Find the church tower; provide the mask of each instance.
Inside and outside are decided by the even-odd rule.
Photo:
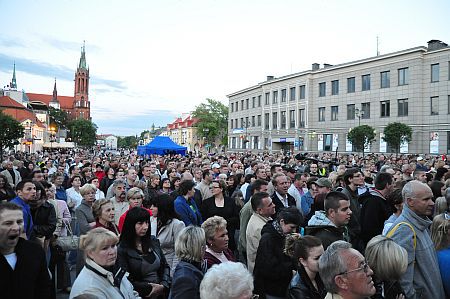
[[[73,112],[71,118],[75,119],[82,118],[89,120],[91,119],[90,114],[90,104],[88,95],[89,93],[89,67],[87,66],[85,54],[85,45],[83,42],[83,46],[81,49],[81,55],[77,70],[75,74],[74,104],[73,102],[74,107]]]
[[[15,62],[14,64],[13,71],[13,75],[12,79],[10,83],[10,89],[15,90],[17,90],[16,74],[15,69]]]
[[[55,77],[55,80],[53,94],[52,99],[49,103],[49,106],[59,110],[60,108],[60,104],[57,97],[56,78]]]

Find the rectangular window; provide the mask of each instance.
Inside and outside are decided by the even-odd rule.
[[[380,104],[380,116],[383,117],[389,117],[390,115],[390,101],[388,100],[386,101],[381,101]]]
[[[363,75],[362,78],[362,91],[365,91],[370,90],[370,74],[366,74],[368,75]]]
[[[351,78],[347,78],[347,92],[350,93],[354,93],[355,91],[355,77],[349,77]]]
[[[249,99],[246,99],[246,108],[248,111],[249,107]]]
[[[252,97],[252,108],[255,108],[256,106],[256,97]]]
[[[320,122],[324,122],[325,120],[325,107],[319,107],[318,110],[318,121]]]
[[[240,118],[240,127],[243,128],[244,128],[244,118]]]
[[[295,110],[290,110],[289,115],[289,123],[290,123],[289,127],[291,128],[295,128]]]
[[[331,121],[337,121],[338,119],[338,106],[331,106]]]
[[[299,109],[299,128],[304,128],[305,126],[305,109]]]
[[[437,97],[431,97],[430,100],[431,115],[439,115],[439,97],[435,96]]]
[[[398,116],[400,117],[404,116],[408,116],[408,99],[399,99],[398,102]]]
[[[233,125],[233,119],[231,119],[230,122],[230,128],[233,129],[234,128]]]
[[[254,136],[253,139],[253,149],[259,149],[259,140],[258,136]]]
[[[407,68],[400,68],[402,69],[398,69],[398,86],[407,85],[409,81],[409,69]]]
[[[252,121],[251,126],[254,127],[256,126],[256,122],[255,121],[256,117],[254,116],[252,116]]]
[[[261,95],[259,95],[258,98],[258,107],[261,107]]]
[[[326,82],[323,82],[319,83],[319,97],[324,97],[326,94]]]
[[[296,87],[291,87],[290,90],[290,101],[295,101],[296,99]]]
[[[306,87],[305,85],[301,85],[300,87],[299,85],[299,99],[305,99],[306,91]]]
[[[273,91],[273,104],[276,104],[278,101],[278,91]]]
[[[234,103],[231,103],[231,112],[234,112]]]
[[[431,67],[431,82],[439,82],[439,64],[432,64]]]
[[[326,151],[332,151],[332,147],[333,135],[331,134],[324,134],[323,137],[323,142],[324,146],[323,150]]]
[[[390,86],[390,71],[385,71],[380,73],[380,88],[389,88]]]
[[[450,114],[450,95],[448,95],[448,114]]]
[[[332,95],[338,95],[339,93],[339,80],[333,80],[332,82],[331,80],[332,86]]]
[[[244,110],[244,100],[241,100],[241,111]]]
[[[348,104],[347,107],[347,120],[354,120],[355,118],[355,104]]]
[[[238,109],[238,106],[239,102],[236,102],[235,105],[235,110],[237,113]]]
[[[261,126],[261,115],[257,115],[257,126]]]
[[[278,116],[277,112],[273,112],[272,125],[272,129],[278,129]]]
[[[368,103],[362,103],[361,106],[362,113],[361,118],[366,119],[370,119],[370,102],[366,102]]]
[[[286,127],[286,111],[281,111],[281,124],[280,128],[283,129],[287,128]]]
[[[286,89],[282,89],[281,92],[281,102],[286,102],[287,93]]]
[[[265,129],[267,129],[268,131],[269,127],[269,113],[265,113],[265,121],[264,119],[265,123],[265,127],[264,125]]]
[[[265,105],[269,105],[270,103],[270,93],[265,93]]]
[[[246,128],[250,127],[250,125],[251,125],[249,121],[249,117],[245,117],[245,121],[244,126]]]

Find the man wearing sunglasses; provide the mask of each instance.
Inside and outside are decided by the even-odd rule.
[[[369,297],[375,294],[375,289],[373,279],[372,281],[373,272],[361,254],[356,250],[352,248],[350,243],[343,241],[336,241],[329,246],[319,260],[319,273],[325,287],[328,292],[325,299],[345,299],[349,298],[356,299],[361,299]]]
[[[402,190],[402,195],[404,202],[402,213],[393,224],[387,235],[391,237],[396,243],[405,248],[408,254],[408,266],[406,271],[400,279],[400,283],[407,298],[446,298],[444,292],[435,249],[430,235],[429,228],[432,222],[429,217],[431,217],[434,210],[433,193],[429,186],[417,180],[412,180],[406,184]]]

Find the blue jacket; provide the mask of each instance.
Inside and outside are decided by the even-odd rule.
[[[171,291],[170,289],[169,299],[200,299],[200,284],[203,278],[204,272],[201,268],[200,263],[189,262],[182,260],[178,264],[173,275],[172,282]]]
[[[33,228],[33,221],[29,205],[22,200],[19,196],[18,196],[11,200],[11,203],[13,203],[21,207],[23,211],[24,223],[24,228],[27,238],[30,239]]]
[[[56,196],[55,194],[56,199],[63,200],[63,201],[67,202],[67,195],[66,191],[62,185],[60,188],[56,188]]]
[[[189,203],[183,196],[179,195],[175,200],[174,205],[176,213],[179,215],[180,219],[184,222],[186,226],[192,225],[196,226],[200,226],[202,223],[202,217],[198,208],[194,200],[193,199],[189,199]]]
[[[446,248],[448,249],[444,249],[437,252],[438,259],[440,271],[443,283],[445,292],[446,292],[447,298],[450,297],[450,266],[449,268],[450,262],[450,248]]]
[[[310,192],[310,191],[307,192],[301,196],[301,206],[303,215],[307,215],[309,214],[311,209],[311,205],[313,204],[314,200]]]

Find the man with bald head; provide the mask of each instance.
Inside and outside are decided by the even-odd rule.
[[[402,196],[404,201],[403,210],[401,214],[393,224],[387,236],[392,238],[396,243],[405,248],[408,253],[408,265],[407,270],[401,278],[400,283],[404,291],[407,298],[445,298],[444,292],[434,245],[431,239],[429,228],[432,222],[429,217],[432,216],[434,207],[433,194],[429,186],[417,180],[412,180],[406,184],[402,190]]]

